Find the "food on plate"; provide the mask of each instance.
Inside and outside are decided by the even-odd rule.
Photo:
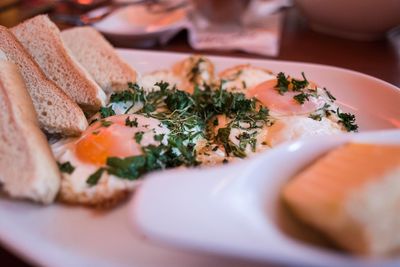
[[[183,90],[189,93],[193,93],[196,86],[200,89],[204,88],[205,85],[211,85],[214,81],[214,66],[212,62],[207,58],[200,55],[193,55],[182,60],[176,63],[172,67],[172,72],[174,76],[180,77],[181,81],[181,86],[180,90]]]
[[[276,79],[276,75],[271,71],[263,68],[252,66],[248,64],[246,65],[239,65],[225,70],[219,73],[219,78],[224,81],[223,88],[229,91],[239,92],[244,93],[249,89],[265,81]]]
[[[113,48],[97,31],[90,27],[79,27],[66,30],[61,33],[48,17],[41,15],[26,21],[12,29],[14,35],[4,27],[0,27],[0,49],[4,50],[4,57],[16,64],[23,77],[36,109],[40,124],[46,132],[62,134],[58,136],[50,136],[51,147],[62,173],[58,197],[63,202],[104,207],[117,203],[135,189],[146,173],[161,169],[213,165],[239,160],[273,147],[283,142],[307,136],[324,135],[357,130],[354,115],[342,112],[335,102],[335,97],[327,90],[308,80],[303,72],[301,78],[293,78],[281,72],[277,74],[260,67],[249,65],[240,65],[224,70],[217,77],[212,59],[199,55],[185,57],[170,66],[148,73],[138,73],[121,59]],[[83,108],[89,118],[89,125],[82,111],[73,100]],[[48,76],[39,69],[39,64]],[[58,84],[72,99],[59,88]]]
[[[324,135],[337,134],[342,132],[343,130],[341,125],[331,120],[324,117],[319,120],[312,119],[306,116],[291,116],[287,117],[284,117],[277,120],[275,122],[268,130],[268,134],[265,141],[268,146],[273,147],[289,140],[296,140],[302,137],[307,137],[320,135]]]
[[[45,135],[41,132],[32,101],[25,86],[23,79],[19,74],[17,66],[10,62],[0,59],[0,107],[2,115],[0,117],[0,167],[1,171],[0,178],[0,183],[4,191],[12,197],[29,199],[47,204],[53,202],[59,189],[60,179],[59,171],[48,144]]]
[[[11,31],[43,70],[47,77],[55,83],[85,111],[97,111],[100,107],[105,105],[106,96],[102,89],[97,84],[86,70],[79,64],[69,52],[61,39],[60,32],[56,25],[45,15],[38,15],[12,28]]]
[[[142,87],[145,91],[150,92],[155,90],[159,90],[159,88],[156,84],[161,81],[166,82],[171,86],[180,89],[178,88],[183,88],[183,84],[184,82],[181,78],[181,76],[178,76],[174,74],[171,70],[160,70],[145,74],[138,79],[138,85]]]
[[[106,93],[110,93],[114,91],[118,91],[126,89],[127,83],[136,81],[136,71],[119,57],[112,46],[108,43],[102,35],[93,28],[89,27],[75,27],[61,32],[62,39],[80,64],[87,70],[94,79]]]
[[[7,28],[0,26],[0,48],[4,53],[6,58],[17,65],[20,72],[23,78],[34,105],[39,121],[40,127],[49,133],[60,133],[64,135],[77,135],[86,129],[88,124],[83,112],[75,102],[71,99],[53,82],[47,78],[41,69],[16,38]]]
[[[283,189],[283,199],[298,218],[308,224],[323,232],[339,245],[345,249],[357,254],[384,255],[390,254],[400,249],[400,237],[397,233],[400,226],[400,218],[398,212],[400,200],[400,145],[386,145],[358,143],[349,143],[330,152],[302,171],[291,180]]]
[[[61,165],[69,165],[69,169],[63,171],[60,193],[60,199],[65,202],[87,204],[98,206],[109,206],[127,195],[138,183],[137,178],[149,168],[159,169],[165,167],[163,164],[168,164],[160,159],[161,147],[167,144],[170,130],[157,119],[134,114],[136,115],[120,115],[108,117],[95,122],[78,138],[63,140],[52,145],[56,158]]]

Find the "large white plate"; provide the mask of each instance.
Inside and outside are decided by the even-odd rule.
[[[43,266],[59,266],[63,267],[94,266],[98,267],[105,266],[119,267],[126,266],[142,267],[197,266],[249,266],[248,262],[189,252],[158,246],[148,241],[130,226],[126,204],[108,212],[100,212],[89,209],[65,206],[57,204],[47,207],[43,207],[25,202],[11,201],[1,197],[0,202],[0,239],[2,243],[28,260]],[[312,80],[327,87],[334,94],[345,109],[356,114],[361,131],[400,127],[400,91],[396,87],[375,78],[359,73],[338,68],[319,65],[278,61],[215,57],[210,57],[215,63],[217,70],[237,64],[249,63],[276,71],[284,71],[289,74],[299,76],[302,70]],[[145,72],[168,67],[174,62],[186,56],[185,54],[148,52],[132,50],[119,50],[122,56],[140,72]]]

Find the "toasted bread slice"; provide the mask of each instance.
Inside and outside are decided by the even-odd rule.
[[[55,24],[45,15],[39,15],[22,23],[11,29],[13,33],[39,65],[49,79],[56,83],[60,88],[86,111],[97,111],[100,107],[105,105],[106,97],[105,93],[96,83],[89,74],[74,58],[62,41],[59,30]]]
[[[379,256],[390,255],[400,251],[400,236],[396,234],[400,226],[400,218],[398,211],[400,200],[400,145],[379,144],[350,143],[333,150],[302,171],[290,181],[283,189],[283,198],[293,212],[299,219],[321,231],[343,248],[357,254]]]
[[[87,121],[82,111],[77,104],[64,93],[57,85],[47,78],[40,68],[15,37],[7,28],[0,26],[0,50],[2,50],[8,60],[16,64],[23,78],[36,110],[41,128],[50,133],[60,133],[64,135],[77,135],[87,128]]]
[[[16,65],[8,61],[0,60],[0,108],[1,112],[0,121],[0,167],[1,171],[0,180],[4,190],[12,197],[25,198],[44,203],[51,203],[55,198],[59,190],[61,177],[55,160],[48,145],[46,138],[39,128],[35,110],[22,78],[19,73]]]
[[[104,37],[93,28],[89,27],[76,27],[62,31],[61,35],[63,40],[67,46],[72,52],[75,57],[88,71],[99,85],[106,93],[110,93],[127,89],[127,82],[136,82],[136,72],[118,56],[111,44],[106,41]]]

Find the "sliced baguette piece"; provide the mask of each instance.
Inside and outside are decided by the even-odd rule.
[[[61,177],[55,160],[46,139],[39,126],[33,104],[21,76],[18,71],[18,67],[14,64],[4,60],[0,60],[0,108],[1,112],[0,121],[0,182],[4,191],[12,197],[20,198],[24,198],[47,204],[53,202],[59,190]]]
[[[283,198],[293,212],[299,219],[324,233],[339,245],[345,249],[356,254],[378,256],[392,255],[400,251],[400,236],[398,232],[400,225],[399,205],[400,201],[400,145],[356,143],[348,143],[331,151],[303,170],[290,181],[283,189]]]
[[[60,35],[60,32],[56,25],[49,19],[47,15],[39,15],[16,26],[11,29],[13,33],[39,65],[49,79],[56,83],[60,88],[86,111],[97,111],[100,107],[105,105],[106,97],[105,93],[97,84],[90,75],[74,58],[69,50],[64,44]]]
[[[54,83],[48,79],[37,64],[18,41],[14,35],[6,28],[0,25],[0,48],[4,53],[6,58],[17,65],[31,97],[39,119],[40,127],[49,133],[59,133],[63,135],[77,135],[86,129],[88,124],[83,112],[75,102],[71,99]]]
[[[76,27],[62,31],[61,35],[63,40],[67,46],[72,52],[75,57],[88,71],[104,91],[109,94],[116,91],[126,90],[128,82],[136,82],[136,71],[120,58],[112,46],[101,34],[91,27]]]

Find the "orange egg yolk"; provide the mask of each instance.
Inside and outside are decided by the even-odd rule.
[[[275,87],[277,84],[277,79],[272,79],[259,84],[252,88],[247,91],[247,96],[256,98],[265,106],[272,111],[276,112],[283,115],[296,115],[310,113],[315,111],[319,107],[319,103],[316,103],[313,98],[309,101],[305,101],[304,104],[299,104],[293,97],[301,92],[295,92],[291,91],[285,92],[282,96]]]
[[[101,166],[105,164],[108,157],[127,157],[141,154],[141,150],[140,145],[135,142],[134,137],[136,130],[133,128],[125,126],[125,120],[126,116],[120,117],[120,116],[108,117],[106,121],[112,123],[106,128],[101,122],[97,122],[91,125],[84,133],[80,139],[76,142],[75,153],[80,160],[84,162]]]

